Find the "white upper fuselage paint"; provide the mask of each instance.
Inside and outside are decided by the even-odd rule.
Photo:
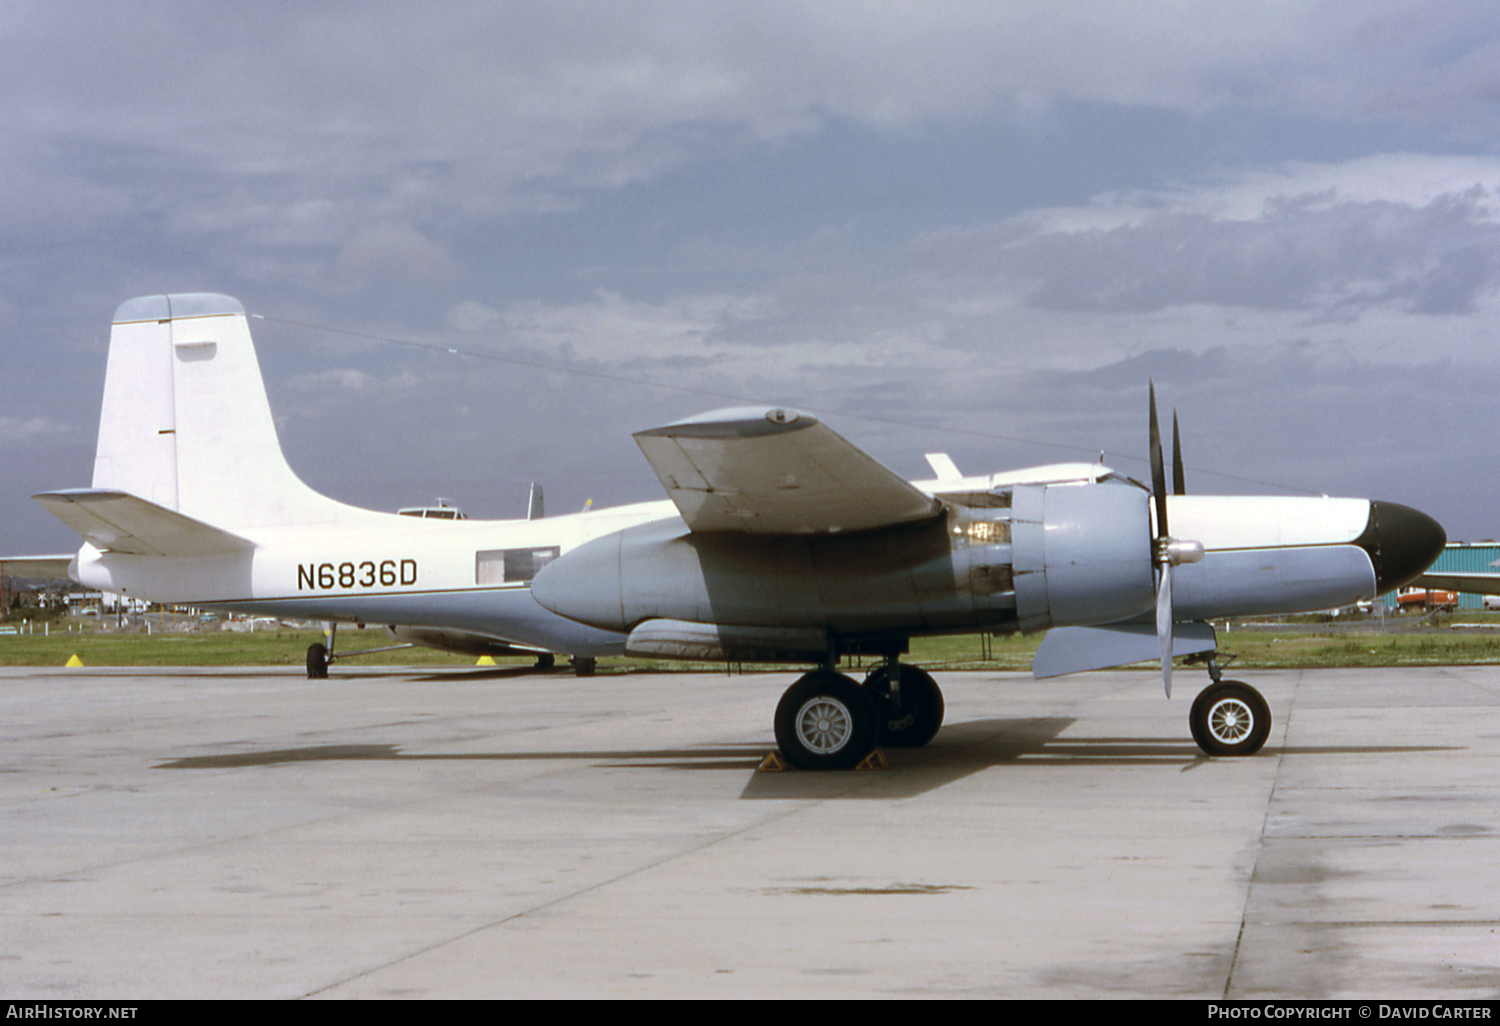
[[[86,545],[81,555],[77,574],[84,585],[159,601],[187,604],[242,604],[475,590],[485,587],[478,578],[477,559],[481,552],[517,549],[557,549],[560,554],[590,540],[630,526],[677,514],[670,501],[660,501],[534,520],[487,520],[437,521],[358,509],[330,502],[329,520],[292,526],[232,528],[254,546],[242,555],[174,559],[99,552]]]
[[[1366,529],[1370,514],[1370,503],[1363,499],[1311,497],[1241,496],[1169,496],[1167,502],[1169,528],[1172,537],[1202,543],[1206,551],[1262,549],[1354,543]],[[1151,513],[1155,516],[1154,498]]]

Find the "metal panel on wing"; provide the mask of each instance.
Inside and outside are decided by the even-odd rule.
[[[756,408],[720,411],[635,434],[637,442],[692,531],[699,532],[730,531],[763,534],[814,534],[858,531],[919,521],[935,515],[942,504],[895,474],[810,415],[784,409]]]

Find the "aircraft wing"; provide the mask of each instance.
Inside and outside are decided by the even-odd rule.
[[[33,498],[98,549],[129,554],[183,557],[216,555],[246,550],[254,546],[248,540],[125,492],[105,489],[76,489],[36,494]]]
[[[1161,659],[1161,646],[1154,623],[1130,623],[1091,627],[1062,627],[1049,630],[1035,654],[1032,666],[1034,679],[1044,679],[1083,671],[1110,668],[1137,662],[1155,661]],[[1217,648],[1216,634],[1210,623],[1185,622],[1175,625],[1173,641],[1173,657],[1179,657],[1213,651]]]
[[[941,510],[941,503],[901,478],[812,416],[789,409],[746,408],[716,411],[633,435],[690,529],[696,532],[730,531],[763,534],[812,534],[856,531],[927,519]]]
[[[1476,573],[1429,573],[1420,575],[1410,583],[1410,587],[1437,589],[1475,594],[1500,595],[1500,573],[1474,572]]]
[[[64,554],[39,556],[0,556],[0,571],[10,577],[34,580],[47,580],[70,581],[68,566],[74,556],[73,552]]]

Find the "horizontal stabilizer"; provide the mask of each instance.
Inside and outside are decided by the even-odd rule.
[[[7,577],[34,580],[48,580],[67,581],[71,579],[68,573],[68,566],[75,556],[72,552],[58,555],[0,557],[0,569]]]
[[[1492,595],[1500,595],[1500,573],[1472,572],[1468,573],[1454,573],[1422,574],[1409,583],[1413,587],[1446,590],[1473,594]]]
[[[787,409],[750,408],[717,411],[635,434],[635,439],[692,531],[732,531],[762,534],[811,534],[859,531],[928,519],[940,511],[941,505],[810,415]]]
[[[99,550],[132,554],[175,557],[193,557],[225,554],[247,550],[254,544],[241,537],[191,518],[123,491],[103,489],[75,489],[37,494],[33,498]]]
[[[939,481],[955,480],[962,479],[963,476],[950,456],[946,453],[927,453],[925,458],[933,470]]]
[[[1050,630],[1037,650],[1032,666],[1034,679],[1044,679],[1083,671],[1109,668],[1139,662],[1158,661],[1161,657],[1160,641],[1154,623],[1140,624],[1132,623],[1098,627],[1064,627]],[[1175,624],[1173,635],[1173,656],[1178,657],[1216,650],[1216,635],[1211,625],[1202,621]]]

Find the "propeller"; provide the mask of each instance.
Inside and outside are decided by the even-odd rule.
[[[1173,462],[1174,484],[1173,494],[1179,496],[1186,495],[1183,460],[1182,462],[1180,435],[1177,414],[1174,408],[1173,415],[1173,437],[1174,447]]]
[[[1149,382],[1149,434],[1152,487],[1156,513],[1156,534],[1153,544],[1153,561],[1158,570],[1156,621],[1164,689],[1168,699],[1171,694],[1172,660],[1174,648],[1174,612],[1172,594],[1172,568],[1176,565],[1201,561],[1204,552],[1202,543],[1171,538],[1168,525],[1166,473],[1153,382]],[[1174,409],[1173,416],[1173,495],[1186,495],[1178,419]]]

